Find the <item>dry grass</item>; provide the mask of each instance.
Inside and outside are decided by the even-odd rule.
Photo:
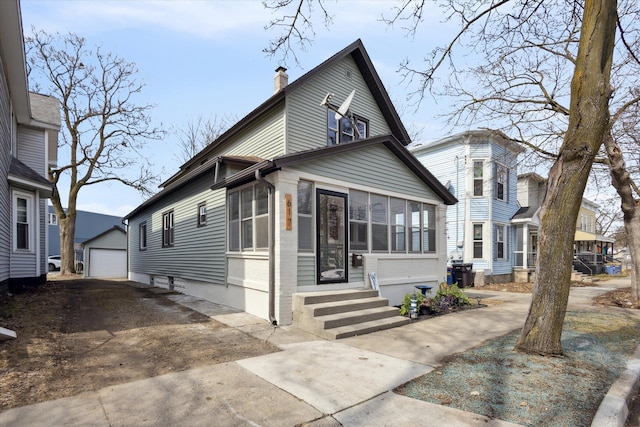
[[[399,388],[395,391],[410,397],[524,425],[539,426],[588,426],[602,399],[611,385],[626,367],[626,360],[640,343],[640,312],[634,310],[608,309],[568,312],[565,319],[562,341],[565,356],[555,358],[527,355],[513,351],[519,332],[492,340],[477,348],[448,358],[442,367]],[[594,305],[610,307],[640,308],[630,301],[630,288],[609,291],[594,300]],[[478,289],[514,292],[531,292],[534,284],[520,283],[491,284]]]

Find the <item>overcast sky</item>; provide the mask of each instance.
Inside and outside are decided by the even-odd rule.
[[[168,130],[181,128],[201,115],[208,117],[231,115],[241,118],[272,95],[274,70],[282,63],[282,57],[268,57],[262,51],[278,33],[274,30],[266,31],[265,27],[274,16],[260,1],[107,1],[21,0],[24,35],[32,34],[32,27],[49,32],[75,33],[86,38],[89,45],[97,45],[136,64],[139,70],[138,78],[146,84],[141,102],[157,105],[151,113],[153,121]],[[417,65],[435,47],[447,42],[456,29],[444,22],[439,10],[434,7],[414,37],[408,37],[399,24],[393,29],[380,21],[381,13],[389,14],[396,1],[341,1],[337,3],[326,1],[326,6],[334,22],[327,30],[318,19],[315,23],[315,42],[305,50],[296,50],[299,65],[289,59],[286,64],[291,82],[358,38],[362,40],[407,129],[420,129],[422,141],[434,140],[450,134],[435,116],[447,106],[430,98],[423,101],[417,110],[406,98],[415,87],[405,82],[397,71],[400,63],[407,58]],[[83,188],[78,197],[78,209],[115,215],[126,215],[145,199],[135,191],[114,183]],[[181,163],[177,158],[176,137],[169,132],[166,139],[149,145],[149,153],[164,179],[174,174]]]

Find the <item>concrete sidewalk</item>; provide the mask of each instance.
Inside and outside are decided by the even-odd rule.
[[[0,425],[7,426],[253,426],[389,426],[407,423],[428,426],[506,426],[514,424],[397,395],[390,390],[408,381],[431,371],[444,356],[465,351],[489,339],[503,335],[522,326],[529,306],[530,295],[494,292],[474,288],[466,291],[470,296],[480,299],[486,308],[464,311],[409,324],[402,327],[337,341],[324,341],[291,327],[273,327],[263,320],[188,296],[169,295],[172,300],[208,315],[218,321],[279,346],[283,351],[253,358],[175,373],[105,388],[95,392],[13,409],[0,413]],[[607,288],[573,288],[569,304],[582,306],[593,296],[615,287],[629,286],[629,279],[606,283]]]

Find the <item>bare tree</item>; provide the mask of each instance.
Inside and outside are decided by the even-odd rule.
[[[34,35],[26,40],[29,71],[29,77],[39,85],[39,89],[59,99],[61,103],[63,127],[59,147],[64,155],[70,156],[56,168],[49,168],[48,176],[55,186],[51,201],[59,221],[62,265],[61,274],[75,272],[74,257],[74,243],[77,200],[81,189],[110,181],[118,182],[148,194],[152,184],[157,183],[157,176],[152,166],[139,151],[147,141],[162,138],[163,132],[151,125],[149,113],[153,106],[145,104],[138,105],[135,98],[141,93],[144,86],[135,80],[137,70],[134,64],[110,53],[104,53],[98,48],[90,50],[85,39],[75,34],[61,35],[34,31]],[[65,211],[60,191],[61,178],[66,175],[69,179],[68,198]]]
[[[233,124],[237,121],[237,117],[233,115],[229,115],[219,116],[215,115],[211,118],[205,119],[201,114],[196,119],[188,122],[185,127],[176,131],[180,151],[176,155],[176,160],[185,163],[208,145],[215,140]]]
[[[551,2],[539,0],[495,0],[489,3],[470,0],[444,0],[439,3],[451,19],[460,20],[460,29],[446,46],[434,49],[419,69],[406,62],[402,66],[408,79],[417,81],[419,87],[413,95],[419,104],[425,94],[437,92],[434,83],[436,74],[446,64],[454,71],[450,88],[458,88],[471,101],[461,110],[469,113],[466,123],[476,122],[480,115],[475,105],[486,106],[491,113],[482,122],[497,119],[505,123],[504,128],[522,130],[518,137],[552,162],[546,195],[541,208],[541,230],[535,289],[529,314],[516,348],[524,352],[548,355],[562,354],[561,331],[568,300],[573,252],[573,238],[579,207],[592,165],[610,127],[609,101],[612,94],[611,71],[617,19],[617,5],[615,1],[596,0]],[[453,54],[461,45],[464,38],[481,55],[496,59],[484,61],[478,70],[484,76],[488,94],[480,97],[461,83]],[[406,30],[412,33],[422,21],[428,2],[403,0],[386,21],[391,24],[404,21]],[[536,104],[526,104],[510,95],[546,90],[542,98],[535,96]],[[529,64],[522,70],[509,53],[509,49],[524,52]],[[513,107],[509,115],[492,100],[497,100]],[[289,31],[289,37],[306,37],[308,33],[303,31]],[[544,68],[554,77],[549,91],[546,84],[549,74],[539,71]],[[296,27],[296,16],[290,15],[288,23]],[[524,51],[529,47],[538,47],[534,54]],[[550,36],[549,25],[556,26]],[[552,119],[556,126],[548,126]],[[563,37],[556,38],[557,30]],[[558,57],[564,51],[566,58]],[[559,12],[562,20],[556,19]]]

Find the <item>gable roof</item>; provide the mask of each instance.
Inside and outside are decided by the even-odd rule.
[[[409,147],[413,153],[418,154],[423,151],[428,151],[437,147],[453,144],[472,144],[476,142],[481,142],[486,139],[490,139],[493,142],[500,143],[506,148],[516,153],[521,153],[526,150],[515,140],[498,130],[488,129],[476,129],[466,131],[437,140],[425,143],[413,144]]]
[[[389,126],[392,134],[401,144],[406,146],[411,142],[408,134],[379,76],[376,71],[370,58],[364,47],[363,42],[359,39],[354,42],[280,90],[230,128],[180,167],[180,171],[164,182],[161,186],[169,185],[182,174],[207,162],[208,158],[214,150],[223,145],[259,118],[265,113],[278,105],[285,100],[287,96],[302,87],[309,81],[329,68],[347,56],[351,56],[363,77],[372,95]]]
[[[124,235],[126,235],[126,231],[121,227],[116,225],[111,228],[108,229],[82,242],[82,245],[86,245],[86,244],[103,236],[109,234],[113,232],[120,232]]]
[[[2,65],[6,73],[6,77],[12,104],[17,121],[21,124],[29,123],[31,119],[31,114],[29,102],[27,77],[22,22],[20,10],[20,6],[18,0],[8,0],[6,1],[0,1],[0,53],[2,56]]]
[[[214,184],[211,188],[216,189],[225,187],[233,188],[255,180],[257,173],[264,176],[283,168],[305,162],[324,158],[374,145],[383,145],[401,161],[422,181],[437,195],[442,199],[445,204],[452,205],[457,203],[457,199],[407,150],[403,144],[392,135],[383,135],[361,140],[357,140],[350,142],[280,156],[273,159],[260,162]]]
[[[255,157],[251,158],[241,157],[246,163],[248,167],[235,174],[220,180],[211,186],[212,190],[223,188],[233,188],[251,182],[256,179],[256,172],[260,172],[260,176],[265,176],[282,168],[347,152],[372,145],[383,145],[404,163],[411,171],[440,197],[445,204],[451,205],[457,203],[457,199],[446,189],[441,182],[437,179],[392,135],[383,135],[367,139],[313,149],[280,156],[270,160],[265,160]],[[238,156],[218,156],[210,162],[209,167],[198,170],[187,179],[176,181],[148,199],[131,212],[124,216],[122,220],[127,220],[168,195],[177,191],[194,179],[212,171],[216,165],[222,163],[237,164]]]

